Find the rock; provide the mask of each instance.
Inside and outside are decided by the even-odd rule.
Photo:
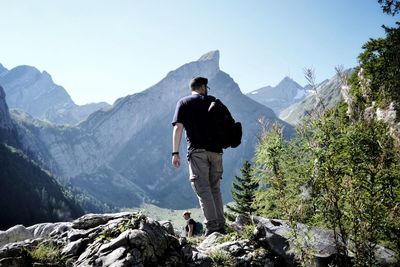
[[[223,235],[217,232],[213,232],[215,233],[210,234],[207,238],[200,243],[198,247],[200,249],[206,250],[215,245],[216,242],[219,237],[223,236]]]
[[[398,261],[396,257],[396,253],[390,250],[379,245],[377,245],[375,253],[375,256],[380,266],[398,266]]]
[[[253,217],[253,221],[257,226],[255,234],[257,238],[263,245],[274,253],[283,258],[287,265],[294,266],[296,259],[300,259],[301,250],[306,251],[311,253],[313,267],[328,266],[335,264],[335,260],[339,259],[345,262],[350,262],[350,257],[340,254],[337,250],[335,243],[334,234],[332,230],[317,228],[310,228],[302,224],[297,224],[296,232],[301,238],[296,242],[300,242],[300,246],[294,246],[293,231],[286,221],[280,220],[274,220],[257,217]],[[397,263],[394,251],[392,251],[377,245],[376,258],[383,266],[395,266]]]
[[[81,251],[82,253],[83,248],[86,247],[89,242],[89,239],[85,238],[87,239],[81,239],[71,242],[65,246],[62,250],[62,254],[64,255],[73,256],[78,256]]]
[[[96,261],[96,265],[99,266],[109,266],[116,262],[117,261],[123,258],[125,254],[127,249],[123,247],[120,247],[112,251],[108,254],[104,256],[97,259]]]
[[[105,244],[100,247],[99,252],[102,253],[107,251],[111,251],[123,246],[127,245],[129,241],[130,230],[129,230],[122,233],[116,238]]]
[[[5,231],[0,231],[0,248],[6,244],[21,241],[28,239],[30,239],[34,237],[32,233],[26,228],[22,225],[17,225]]]
[[[214,251],[222,251],[234,261],[236,266],[246,267],[261,266],[295,266],[299,251],[294,248],[291,230],[287,222],[280,220],[271,220],[254,216],[253,221],[258,224],[255,233],[256,241],[244,239],[220,243],[221,233],[213,233],[197,246],[191,245],[186,238],[180,238],[171,234],[170,223],[159,222],[142,216],[135,218],[129,213],[120,214],[93,215],[85,216],[72,223],[41,224],[27,228],[20,226],[9,229],[8,234],[26,240],[7,244],[0,248],[0,267],[11,266],[46,266],[42,263],[34,262],[26,252],[41,244],[53,244],[60,249],[62,257],[66,259],[66,266],[84,267],[89,266],[109,266],[113,267],[150,266],[170,267],[175,266],[214,266]],[[327,266],[332,263],[336,252],[331,231],[317,228],[308,228],[303,225],[297,225],[298,235],[307,236],[308,233],[312,238],[303,238],[300,242],[301,246],[312,251],[313,266]],[[381,266],[396,266],[397,262],[395,253],[378,245],[376,253]],[[73,228],[74,224],[85,229]],[[7,231],[2,233],[4,238]],[[23,233],[14,235],[12,233]]]
[[[136,213],[128,212],[121,212],[123,213],[107,214],[87,214],[77,219],[72,223],[72,227],[76,229],[87,229],[95,227],[101,225],[105,224],[109,221],[114,219],[118,219],[122,217],[127,217]]]
[[[172,223],[169,221],[159,221],[160,225],[164,227],[167,231],[169,234],[174,235],[175,235],[175,233]]]
[[[243,231],[245,226],[248,225],[252,224],[251,218],[247,216],[242,215],[239,215],[235,218],[235,222],[231,224],[231,226],[234,230],[238,232],[242,232]]]
[[[14,267],[29,266],[29,262],[30,263],[28,258],[23,256],[19,256],[21,257],[2,258],[0,258],[0,267]]]

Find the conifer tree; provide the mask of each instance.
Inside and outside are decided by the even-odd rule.
[[[237,182],[233,184],[232,197],[235,203],[231,206],[227,205],[227,209],[231,212],[226,212],[229,219],[233,220],[235,215],[242,215],[249,216],[254,213],[255,209],[251,207],[254,198],[254,194],[258,187],[258,183],[252,179],[252,168],[251,164],[247,161],[245,161],[241,170],[242,177],[234,176]]]

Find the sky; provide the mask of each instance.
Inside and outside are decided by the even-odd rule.
[[[335,66],[353,67],[357,65],[357,56],[362,50],[362,45],[370,39],[385,36],[381,25],[394,26],[398,16],[394,17],[384,14],[376,0],[215,0],[196,1],[192,0],[83,0],[0,0],[0,64],[9,69],[21,65],[29,65],[48,72],[56,83],[64,87],[77,104],[105,101],[112,104],[117,98],[145,90],[165,77],[168,72],[197,59],[207,52],[214,50],[220,50],[220,68],[234,79],[244,93],[269,85],[274,86],[287,75],[302,85],[306,84],[304,68],[314,68],[317,82],[335,75]]]

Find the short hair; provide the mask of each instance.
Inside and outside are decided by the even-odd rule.
[[[198,89],[203,85],[207,86],[208,82],[208,79],[203,77],[198,76],[200,77],[196,77],[192,79],[191,78],[189,85],[192,91]]]

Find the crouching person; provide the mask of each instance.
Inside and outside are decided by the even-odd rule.
[[[203,231],[202,227],[203,228],[201,223],[197,222],[192,218],[191,217],[191,213],[190,211],[186,211],[183,213],[183,217],[186,221],[185,232],[185,236],[187,237],[191,237],[195,235],[201,235]]]

